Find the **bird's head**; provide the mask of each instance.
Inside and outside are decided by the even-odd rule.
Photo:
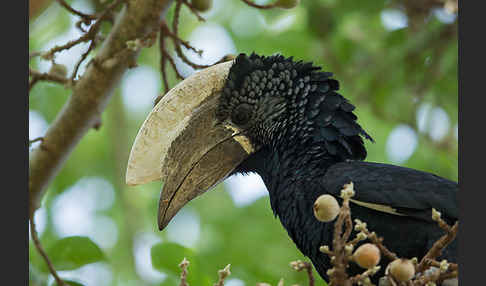
[[[338,81],[331,79],[332,73],[323,72],[311,64],[278,55],[268,57],[240,54],[234,61],[223,63],[199,72],[180,83],[162,98],[146,119],[135,140],[128,163],[126,179],[128,184],[135,185],[159,179],[163,180],[164,184],[159,205],[158,222],[160,230],[165,227],[182,206],[197,196],[205,192],[227,177],[243,160],[263,147],[274,149],[286,148],[291,145],[308,146],[339,159],[364,159],[366,153],[361,136],[371,139],[355,121],[354,106],[335,91],[339,88]]]
[[[293,62],[282,57],[260,57],[254,54],[249,57],[244,54],[240,54],[231,68],[221,93],[216,112],[216,119],[218,123],[228,126],[249,139],[252,149],[256,150],[265,145],[272,145],[285,130],[287,126],[289,116],[292,111],[292,106],[287,94],[293,92],[296,86],[293,82],[292,71]]]

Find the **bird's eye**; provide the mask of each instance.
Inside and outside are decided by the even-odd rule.
[[[247,123],[250,119],[252,110],[250,105],[246,104],[241,104],[234,109],[231,116],[231,119],[233,123],[239,125],[243,125]]]

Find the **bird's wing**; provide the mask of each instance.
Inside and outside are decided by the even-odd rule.
[[[370,208],[400,215],[406,215],[428,220],[431,219],[431,208],[434,208],[450,219],[454,220],[458,219],[458,207],[457,202],[458,184],[454,182],[433,174],[408,168],[385,164],[356,161],[349,161],[336,164],[330,167],[322,179],[321,183],[327,192],[338,196],[344,184],[353,182],[355,192],[354,203]]]

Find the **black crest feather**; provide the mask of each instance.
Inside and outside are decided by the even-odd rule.
[[[309,142],[313,144],[322,144],[330,155],[334,156],[337,160],[354,159],[363,160],[366,156],[363,139],[373,140],[356,121],[357,117],[353,112],[355,107],[339,93],[339,82],[331,77],[334,75],[330,72],[321,71],[320,67],[315,66],[310,62],[294,61],[292,57],[286,58],[282,55],[262,56],[252,53],[251,55],[239,54],[229,72],[223,91],[217,115],[221,120],[228,117],[234,107],[243,102],[251,104],[255,104],[265,97],[278,97],[285,98],[286,106],[286,112],[278,118],[280,128],[270,128],[272,132],[261,131],[257,134],[264,134],[267,138],[260,140],[262,142],[271,142],[275,145],[277,141],[290,141]]]

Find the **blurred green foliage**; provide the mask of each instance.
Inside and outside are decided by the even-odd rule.
[[[104,255],[99,247],[87,237],[71,236],[56,241],[47,251],[52,262],[56,270],[70,270],[75,269],[86,264],[93,263],[105,259]],[[45,271],[48,269],[42,269]]]
[[[457,80],[457,20],[440,20],[441,7],[432,6],[428,1],[402,1],[382,0],[364,1],[342,0],[305,0],[295,9],[254,10],[238,0],[220,0],[214,2],[212,10],[202,15],[208,18],[207,23],[201,23],[184,7],[182,11],[179,30],[182,38],[187,39],[198,26],[210,24],[220,25],[227,31],[238,52],[266,54],[281,53],[286,56],[313,62],[327,71],[332,71],[341,84],[341,93],[357,106],[356,112],[362,125],[374,138],[377,143],[367,143],[369,161],[392,163],[386,149],[390,134],[398,125],[403,124],[413,129],[417,137],[417,145],[412,154],[402,165],[431,172],[453,180],[458,179],[457,158],[458,85]],[[177,239],[169,238],[166,231],[159,232],[155,224],[161,182],[130,188],[124,184],[124,174],[130,147],[145,116],[150,109],[141,114],[131,112],[123,102],[119,88],[103,114],[101,128],[90,130],[66,162],[46,193],[42,206],[46,212],[41,240],[58,269],[72,269],[97,261],[105,261],[112,274],[105,285],[177,285],[180,270],[177,266],[185,256],[190,260],[189,273],[189,285],[209,285],[217,281],[217,271],[231,262],[231,278],[241,279],[248,286],[262,281],[275,285],[282,276],[287,285],[307,283],[305,273],[296,273],[288,267],[290,261],[303,258],[271,212],[268,197],[264,197],[244,207],[237,207],[222,185],[190,203],[187,209],[198,215],[200,233],[194,246],[188,247],[177,244]],[[53,212],[52,207],[58,196],[82,178],[89,176],[103,177],[114,186],[115,196],[113,205],[96,213],[115,222],[117,228],[116,243],[112,246],[101,249],[91,239],[84,237],[61,238],[54,224],[54,216],[66,215]],[[31,52],[45,50],[45,44],[73,28],[73,22],[69,14],[54,3],[40,16],[30,23],[29,48]],[[29,110],[39,112],[49,125],[70,95],[70,90],[59,85],[41,82],[35,86],[29,96]],[[418,129],[417,112],[424,103],[443,109],[448,117],[447,133],[437,141],[427,132]],[[146,278],[137,265],[135,242],[138,233],[148,233],[160,239],[151,250],[152,257],[146,257],[156,270],[167,274],[165,280],[157,282]],[[30,279],[32,285],[46,285],[48,276],[45,265],[31,242],[29,246],[30,260]],[[137,65],[159,70],[159,48],[155,45],[142,51]],[[407,18],[408,26],[393,30],[386,29],[383,18],[386,11],[399,12]],[[255,14],[255,18],[245,18],[246,29],[252,29],[253,33],[241,33],[235,27],[234,18],[242,12]],[[81,7],[91,7],[93,11],[104,7],[96,0],[69,1]],[[38,58],[30,59],[30,67],[36,69],[42,67]],[[168,75],[172,86],[176,83],[174,72],[170,70]],[[423,11],[417,14],[411,5],[421,5]],[[169,22],[173,15],[172,8],[168,15]],[[102,30],[107,34],[110,29],[109,25]],[[83,209],[90,209],[85,205],[79,205]]]

